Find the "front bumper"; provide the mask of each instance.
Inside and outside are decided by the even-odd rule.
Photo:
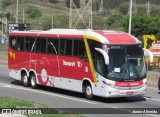
[[[117,88],[110,87],[108,88],[107,95],[105,96],[110,97],[124,97],[139,96],[144,96],[146,92],[146,88],[147,86],[143,84],[142,86],[134,87],[122,87],[124,88],[120,87],[115,87]]]

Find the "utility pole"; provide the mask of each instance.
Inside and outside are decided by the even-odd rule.
[[[151,11],[150,2],[150,0],[148,0],[147,5],[147,15],[149,16]]]
[[[53,15],[52,17],[52,30],[53,28]]]
[[[24,8],[23,10],[23,24],[24,22]]]
[[[25,17],[24,6],[24,0],[23,1],[23,24],[25,21]]]
[[[100,12],[103,12],[104,8],[104,4],[103,0],[101,0],[100,5]]]
[[[17,0],[17,4],[16,13],[16,23],[18,23],[18,0]]]
[[[129,19],[129,29],[128,33],[131,34],[131,30],[132,18],[132,0],[130,0],[130,6]]]
[[[8,25],[8,21],[7,16],[5,20],[6,24],[6,30],[5,31],[7,35]]]

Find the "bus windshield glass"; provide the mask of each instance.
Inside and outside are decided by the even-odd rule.
[[[146,69],[144,57],[143,51],[141,45],[108,45],[109,49],[108,48],[109,61],[109,65],[106,65],[107,72],[108,72],[106,77],[112,80],[125,81],[133,81],[142,79],[146,77]]]

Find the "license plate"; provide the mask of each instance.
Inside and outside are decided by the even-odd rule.
[[[126,95],[133,95],[133,91],[129,92],[127,92]]]

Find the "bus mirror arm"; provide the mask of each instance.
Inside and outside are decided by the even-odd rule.
[[[96,48],[94,49],[101,53],[104,57],[105,63],[107,65],[109,65],[109,58],[108,54],[105,50],[98,48]]]
[[[150,59],[150,63],[154,62],[153,61],[154,56],[152,52],[150,50],[143,48],[144,52],[148,54]],[[145,54],[145,56],[146,56],[146,55]]]

